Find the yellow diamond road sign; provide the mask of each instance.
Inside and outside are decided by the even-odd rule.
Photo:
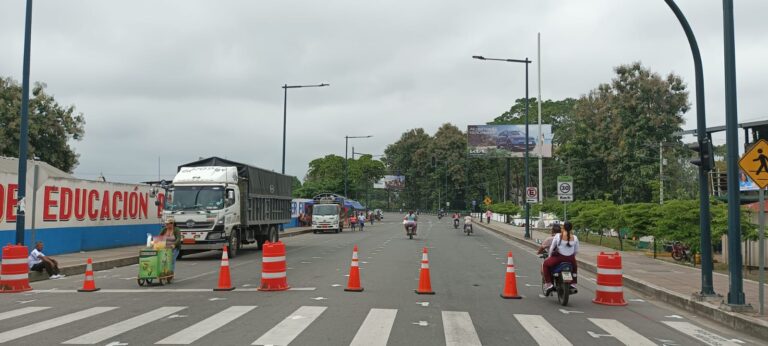
[[[765,188],[768,184],[768,141],[761,139],[752,146],[742,157],[739,162],[739,165],[744,172],[753,180],[758,187]]]
[[[492,199],[488,196],[486,196],[484,200],[484,205],[486,205],[487,206],[492,204]]]

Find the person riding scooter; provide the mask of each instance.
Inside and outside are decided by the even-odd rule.
[[[473,233],[473,230],[472,219],[471,215],[468,215],[464,217],[464,226],[465,232],[469,227],[469,233]]]
[[[459,220],[460,216],[458,213],[454,213],[452,216],[453,222],[455,228],[458,228],[459,224]]]
[[[571,286],[575,288],[577,277],[577,265],[575,257],[578,252],[579,244],[578,238],[572,234],[572,224],[567,221],[563,225],[564,230],[555,235],[549,248],[549,257],[544,262],[542,266],[543,278],[546,284],[545,290],[550,291],[553,287],[551,270],[556,267],[562,262],[566,262],[570,263],[572,267],[573,279]]]
[[[415,235],[417,228],[417,224],[418,216],[411,210],[408,215],[407,214],[404,218],[404,227],[407,234],[409,226],[410,227],[412,227],[413,232]]]

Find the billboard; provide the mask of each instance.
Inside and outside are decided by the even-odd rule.
[[[469,125],[467,132],[467,139],[469,155],[473,157],[503,158],[512,157],[524,157],[526,144],[525,125]],[[533,157],[552,157],[552,127],[548,124],[546,125],[542,124],[543,145],[538,146],[539,130],[538,125],[529,125],[529,132],[527,140],[529,149],[529,155]]]
[[[405,176],[399,175],[386,175],[386,176],[374,184],[374,188],[377,189],[400,190],[403,190],[405,186]]]
[[[748,174],[741,170],[739,170],[739,190],[742,191],[756,191],[760,190],[756,183],[750,178]]]

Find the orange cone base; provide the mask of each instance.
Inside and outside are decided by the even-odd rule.
[[[522,299],[522,297],[520,296],[506,296],[502,294],[499,296],[505,299]]]
[[[214,288],[213,291],[231,291],[235,289],[235,287],[231,287],[227,288]]]
[[[436,293],[433,291],[423,291],[415,290],[414,289],[415,293],[420,294],[433,295]]]
[[[362,292],[364,290],[361,286],[361,288],[345,288],[344,291],[353,292]]]
[[[621,299],[612,300],[610,299],[600,299],[602,300],[595,299],[594,298],[593,303],[604,305],[615,306],[625,306],[629,304],[621,298]]]
[[[81,292],[93,292],[98,291],[101,289],[99,288],[93,288],[89,289],[79,289],[76,291]]]

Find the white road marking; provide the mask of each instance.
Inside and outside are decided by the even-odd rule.
[[[428,307],[430,303],[428,302],[416,302],[416,304],[421,305],[423,307]]]
[[[8,319],[20,316],[27,314],[45,310],[51,307],[25,307],[27,308],[22,308],[5,312],[0,313],[0,320]]]
[[[614,337],[619,341],[626,345],[639,346],[655,346],[655,343],[629,328],[625,325],[618,321],[613,319],[605,319],[589,318],[590,321]]]
[[[241,316],[257,307],[258,306],[232,306],[224,310],[176,333],[157,342],[156,344],[190,344]]]
[[[36,323],[12,330],[0,333],[0,343],[4,343],[10,341],[43,331],[49,331],[53,328],[73,322],[90,317],[116,309],[118,307],[94,307],[48,320]]]
[[[427,326],[429,325],[428,321],[419,321],[417,322],[413,322],[412,324],[420,326]]]
[[[165,317],[186,308],[187,307],[162,307],[143,314],[111,325],[64,342],[64,344],[96,344],[147,324]]]
[[[302,306],[282,321],[252,343],[252,345],[288,345],[321,314],[326,310],[326,307],[312,306]]]
[[[371,309],[367,316],[351,343],[350,346],[386,346],[397,313],[397,309]]]
[[[35,301],[37,301],[33,299],[33,300],[17,301],[17,303],[21,304],[25,304],[30,303]]]
[[[568,340],[541,315],[535,315],[515,314],[514,316],[533,339],[540,345],[550,346],[551,345],[565,346],[572,345]]]
[[[106,346],[126,346],[130,344],[126,343],[122,343],[118,341],[114,341],[110,343],[105,345]]]
[[[670,327],[679,331],[693,338],[702,342],[707,345],[718,346],[736,346],[739,344],[733,340],[728,340],[721,336],[708,331],[688,322],[668,321],[661,321]]]
[[[209,301],[214,301],[225,300],[228,298],[212,297],[214,298],[209,298]]]
[[[665,318],[672,318],[679,319],[683,319],[683,317],[678,315],[668,315],[670,316],[665,316]]]
[[[313,300],[319,301],[322,300],[327,300],[328,298],[320,296],[318,297],[310,298]]]
[[[563,309],[559,309],[560,312],[567,315],[568,314],[582,314],[585,312],[578,311],[574,311]]]
[[[482,345],[476,332],[470,316],[468,312],[442,311],[442,316],[446,346],[459,345]]]

